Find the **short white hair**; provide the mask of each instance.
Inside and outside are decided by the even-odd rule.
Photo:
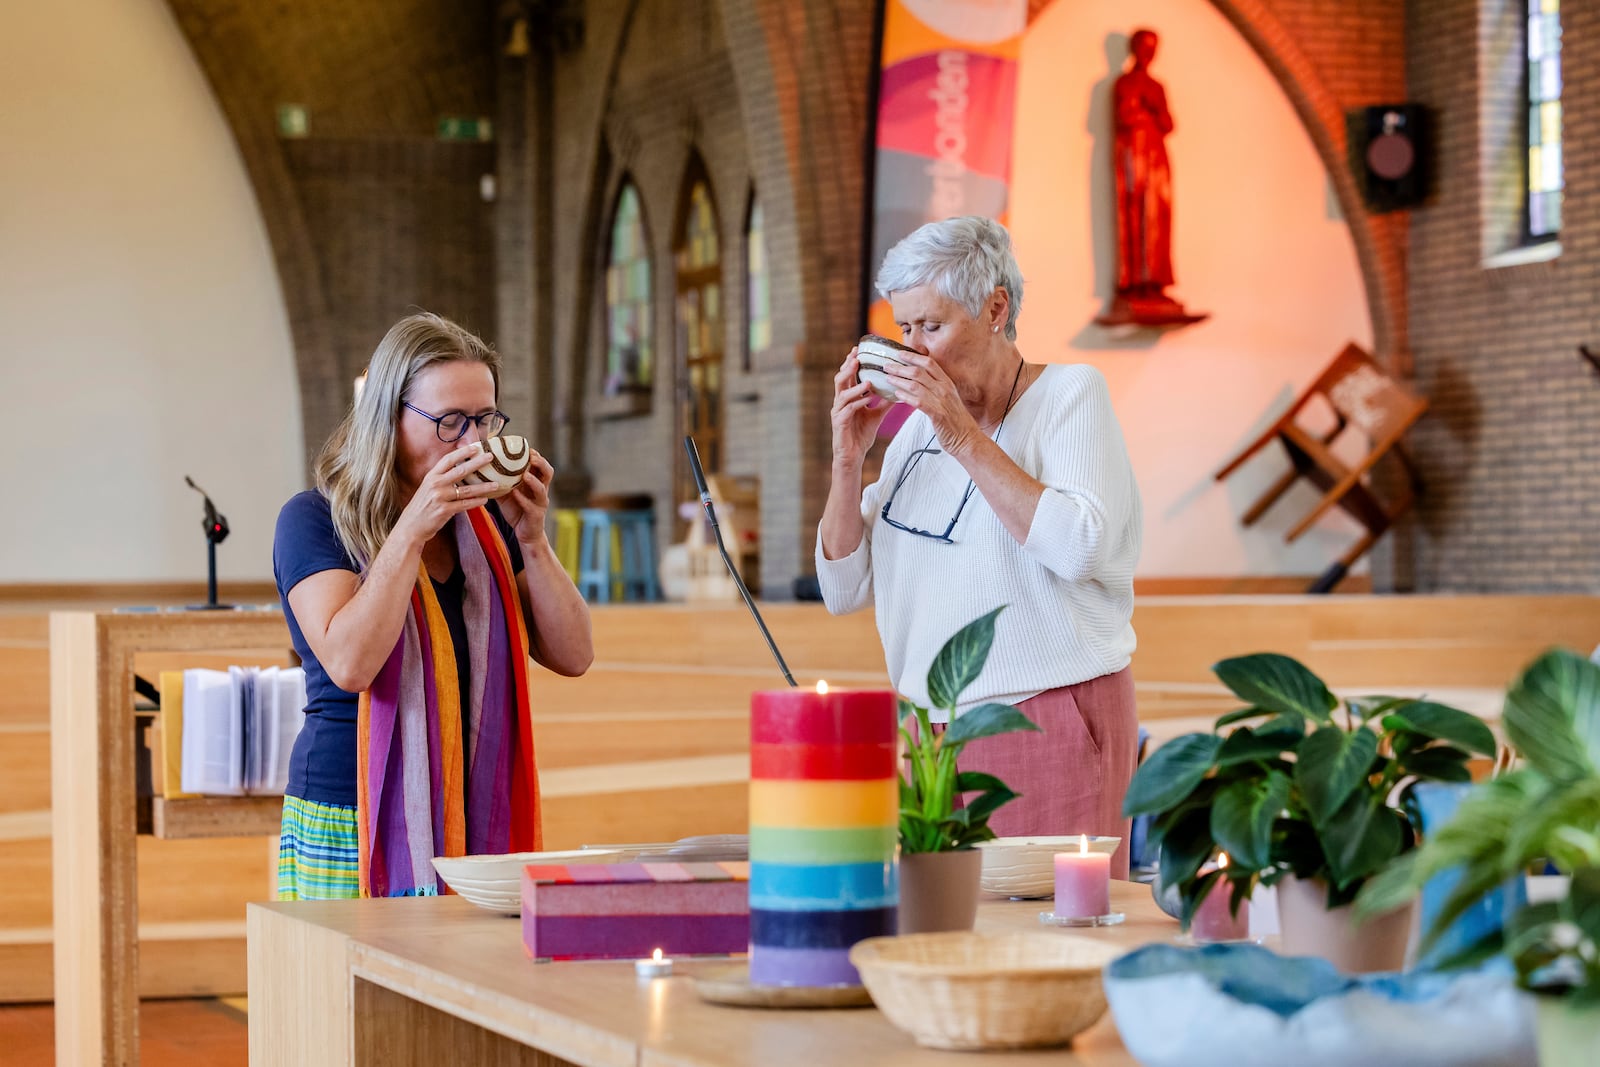
[[[1008,340],[1016,340],[1016,323],[1022,302],[1023,282],[1006,228],[990,218],[975,215],[949,218],[923,225],[888,250],[874,283],[884,299],[892,299],[892,294],[931,284],[940,295],[963,306],[975,318],[981,315],[996,287],[1005,289],[1009,296],[1008,317],[1003,329]]]

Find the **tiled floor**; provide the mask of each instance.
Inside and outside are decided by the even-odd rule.
[[[146,1067],[246,1067],[248,1060],[246,1016],[239,1000],[196,999],[144,1001],[140,1006],[141,1062]],[[9,1067],[53,1067],[53,1048],[54,1012],[51,1005],[0,1006],[0,1059]]]

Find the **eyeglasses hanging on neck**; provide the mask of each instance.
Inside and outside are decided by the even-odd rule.
[[[936,432],[922,448],[915,450],[907,459],[890,490],[889,496],[880,511],[880,516],[884,523],[897,530],[945,544],[954,544],[953,533],[969,500],[975,491],[975,483],[970,479],[954,514],[941,534],[912,526],[892,518],[890,512],[898,494],[924,455],[941,455],[943,450],[935,446],[937,439]],[[1006,418],[1015,400],[1023,365],[1020,361],[1006,405],[995,431],[994,439],[997,443]]]

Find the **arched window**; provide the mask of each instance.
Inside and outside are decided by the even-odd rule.
[[[1527,172],[1526,225],[1529,239],[1535,242],[1559,237],[1563,191],[1561,29],[1558,0],[1527,0]]]
[[[630,392],[649,392],[653,381],[654,361],[652,323],[650,254],[639,195],[632,181],[625,181],[619,194],[611,228],[606,273],[606,361],[603,391],[608,397]]]
[[[698,157],[693,157],[686,175],[675,242],[677,329],[684,360],[685,386],[681,395],[683,432],[694,436],[707,473],[716,473],[722,470],[724,367],[724,316],[718,219],[706,171]]]
[[[753,354],[769,348],[772,342],[772,331],[769,271],[763,212],[761,202],[752,191],[746,227],[746,272],[747,340],[743,367],[748,372],[751,368]]]

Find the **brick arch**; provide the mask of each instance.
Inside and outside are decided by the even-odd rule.
[[[1347,144],[1343,107],[1283,19],[1266,0],[1211,0],[1214,6],[1241,34],[1279,82],[1322,159],[1353,241],[1367,295],[1376,351],[1391,365],[1404,371],[1408,349],[1406,324],[1405,269],[1406,216],[1399,215],[1374,216],[1367,211],[1347,163]]]

